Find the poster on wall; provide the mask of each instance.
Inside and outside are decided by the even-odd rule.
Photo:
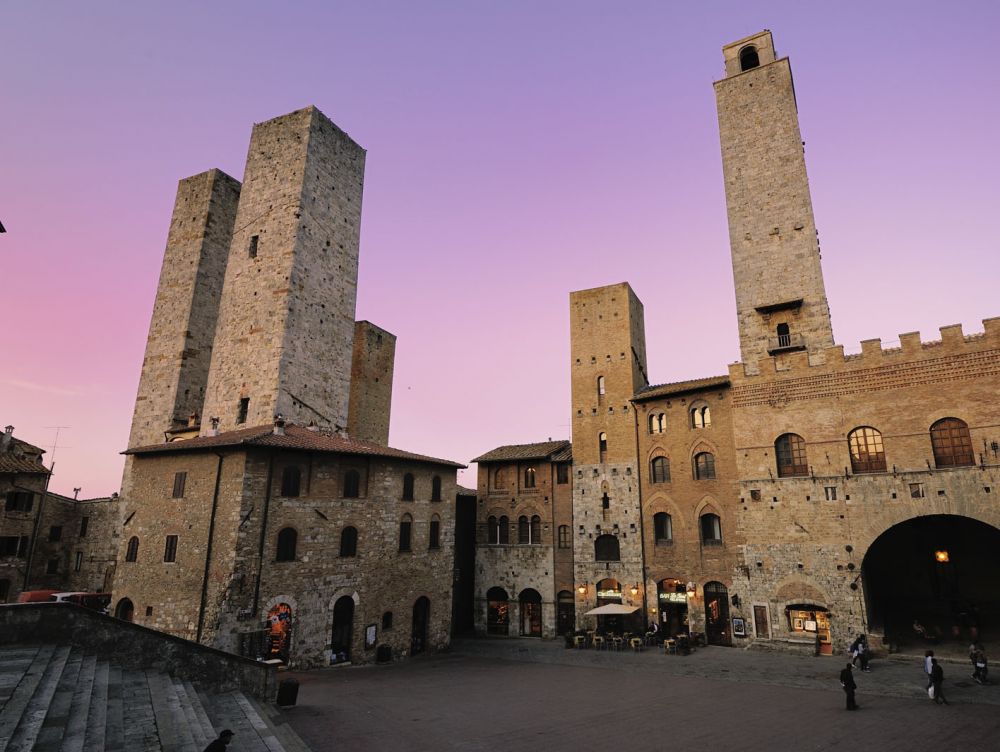
[[[745,621],[743,618],[735,617],[732,619],[733,631],[733,635],[737,637],[746,637],[746,632]]]
[[[365,649],[369,650],[375,647],[377,639],[377,625],[373,623],[367,626],[365,630]]]

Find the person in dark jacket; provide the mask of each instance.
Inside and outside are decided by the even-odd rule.
[[[225,729],[220,734],[218,738],[210,743],[204,750],[203,752],[224,752],[234,736],[233,730]]]
[[[943,671],[936,658],[932,658],[931,680],[934,692],[934,703],[949,705],[948,700],[944,697],[942,688],[944,676]]]
[[[857,685],[854,680],[852,668],[852,663],[847,663],[845,669],[841,670],[840,681],[842,686],[846,694],[846,710],[854,710],[859,708],[855,700],[855,693]]]

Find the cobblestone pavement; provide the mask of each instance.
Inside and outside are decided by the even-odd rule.
[[[457,640],[452,652],[387,666],[335,668],[294,674],[301,684],[298,706],[286,712],[291,726],[315,750],[533,750],[582,752],[593,749],[664,750],[692,744],[686,749],[763,750],[773,751],[840,750],[972,751],[1000,749],[1000,685],[976,686],[965,663],[944,663],[949,706],[935,706],[927,697],[919,661],[874,660],[871,673],[857,673],[859,713],[847,713],[837,676],[847,659],[805,657],[706,647],[688,656],[665,656],[651,649],[639,654],[565,650],[559,643],[524,640]]]

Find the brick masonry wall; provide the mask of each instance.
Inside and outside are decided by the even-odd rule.
[[[361,206],[365,152],[314,107],[309,107],[254,126],[224,286],[204,412],[206,417],[219,417],[221,431],[236,427],[240,399],[250,398],[246,425],[268,424],[279,411],[290,421],[346,429],[354,327]],[[249,251],[253,236],[258,238],[255,257]]]
[[[240,183],[219,170],[214,169],[179,182],[149,330],[128,446],[133,447],[163,442],[165,431],[185,424],[189,416],[202,410],[221,293],[240,191]]]
[[[389,435],[396,336],[367,321],[358,321],[355,325],[351,375],[348,426],[348,435],[353,438],[373,442],[384,446],[389,444]]]

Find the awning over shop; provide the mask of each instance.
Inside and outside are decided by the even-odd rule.
[[[627,606],[620,604],[607,604],[588,611],[585,615],[590,616],[592,615],[597,616],[621,615],[633,613],[638,610],[638,607]]]

